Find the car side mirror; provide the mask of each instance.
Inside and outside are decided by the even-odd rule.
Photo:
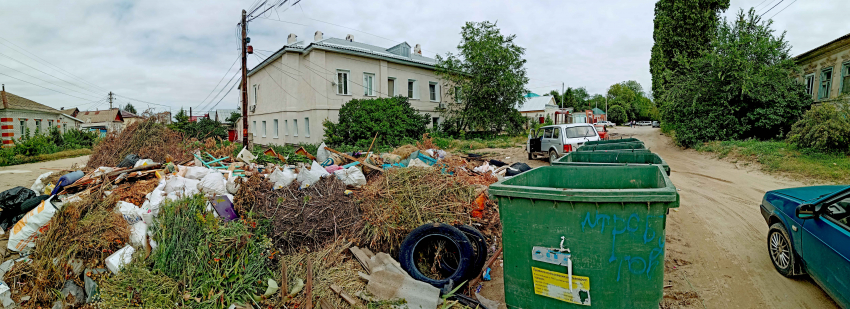
[[[801,204],[796,208],[795,213],[796,217],[802,219],[807,219],[814,218],[818,215],[816,213],[816,209],[815,205],[811,204]]]

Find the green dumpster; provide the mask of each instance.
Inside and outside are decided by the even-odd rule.
[[[578,147],[577,151],[585,151],[606,150],[629,149],[645,149],[644,143],[640,142],[627,142],[623,143],[616,143],[593,145],[585,145]]]
[[[643,143],[643,142],[636,138],[622,138],[618,139],[610,139],[606,140],[590,141],[586,142],[585,145],[597,145],[606,144],[619,143],[634,142],[638,142]]]
[[[488,192],[498,200],[503,228],[505,300],[508,308],[581,308],[586,305],[598,308],[658,308],[663,296],[666,216],[669,208],[679,207],[679,195],[665,172],[658,165],[626,166],[560,166],[541,167],[491,185]]]
[[[649,152],[618,152],[596,151],[579,151],[569,153],[552,163],[555,165],[565,165],[600,166],[619,166],[641,164],[649,164],[660,165],[665,171],[668,176],[670,175],[670,169],[668,164],[657,154]]]

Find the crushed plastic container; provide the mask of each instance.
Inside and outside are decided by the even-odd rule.
[[[663,296],[666,220],[668,209],[679,207],[679,196],[676,189],[660,166],[652,165],[631,166],[577,166],[557,165],[541,167],[489,186],[489,194],[498,201],[503,228],[505,300],[508,308],[542,309],[549,308],[582,308],[587,305],[596,308],[658,308]]]
[[[609,150],[632,149],[646,149],[642,142],[626,142],[624,143],[615,143],[592,145],[583,145],[579,147],[576,151],[586,151]]]
[[[649,152],[625,152],[613,151],[609,152],[601,151],[579,151],[569,153],[552,163],[554,165],[591,166],[621,166],[647,164],[659,165],[664,169],[668,176],[670,175],[670,166],[659,155]]]
[[[608,144],[619,143],[634,142],[638,142],[643,143],[643,142],[636,138],[625,138],[613,139],[614,138],[606,140],[590,141],[586,142],[585,145],[595,145]]]
[[[130,263],[132,260],[132,256],[136,250],[133,247],[128,245],[117,251],[105,259],[105,263],[108,269],[115,274],[118,274],[123,266]]]

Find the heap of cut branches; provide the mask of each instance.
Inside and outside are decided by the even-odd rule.
[[[240,211],[250,210],[249,205],[253,205],[253,210],[272,221],[270,235],[276,247],[286,252],[296,252],[305,247],[315,250],[323,247],[341,237],[350,237],[363,227],[363,218],[360,210],[351,196],[345,196],[346,185],[335,177],[326,177],[306,189],[299,189],[299,183],[293,182],[290,186],[274,191],[270,182],[260,177],[253,177],[242,185],[236,197]]]
[[[151,117],[142,121],[134,123],[126,127],[119,133],[112,132],[94,147],[86,167],[95,168],[102,166],[116,167],[128,154],[135,154],[144,159],[151,159],[156,162],[165,162],[169,154],[177,163],[191,158],[191,154],[183,145],[183,135],[168,128],[162,121],[161,117]]]

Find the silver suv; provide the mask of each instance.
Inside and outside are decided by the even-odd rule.
[[[596,141],[600,140],[599,134],[593,125],[585,123],[578,123],[574,124],[567,124],[553,125],[542,127],[536,131],[530,133],[527,142],[526,148],[529,160],[533,159],[539,156],[548,156],[550,162],[556,160],[567,153],[573,151],[588,141]]]

